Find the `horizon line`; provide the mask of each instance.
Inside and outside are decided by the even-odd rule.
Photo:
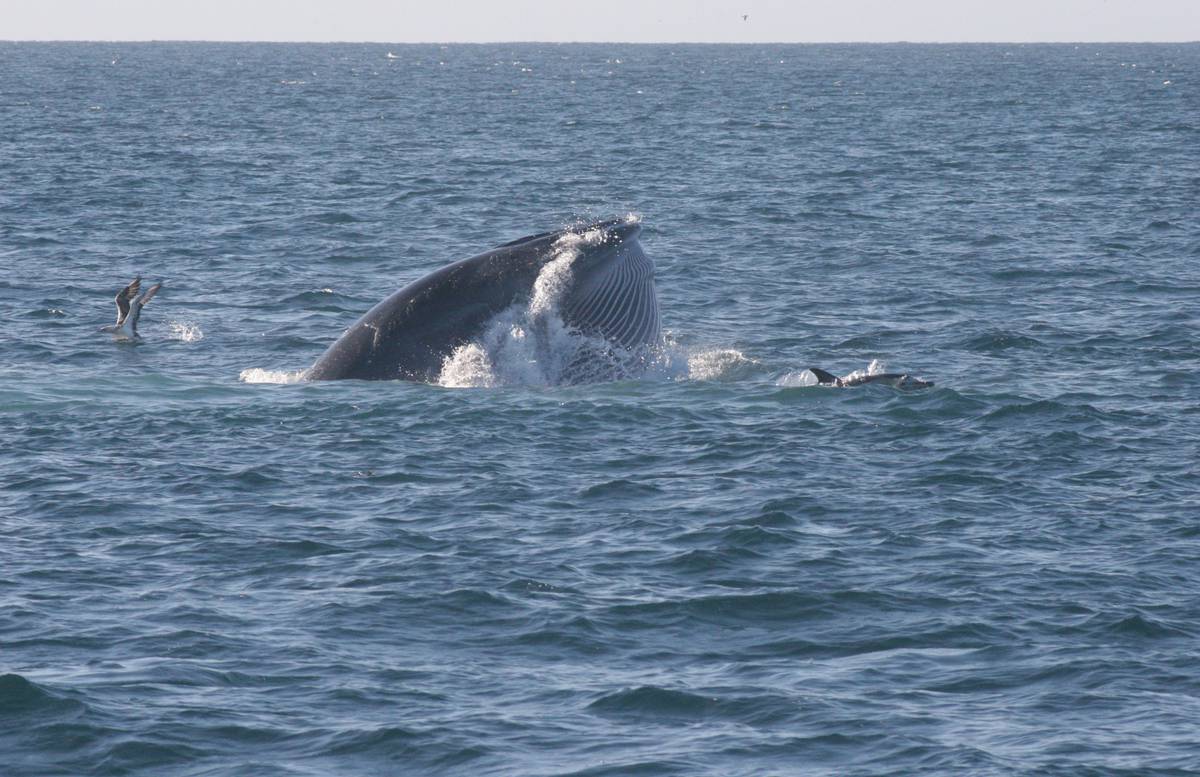
[[[145,38],[0,38],[0,43],[218,43],[360,45],[422,46],[427,45],[495,45],[499,44],[576,45],[581,44],[604,45],[733,45],[741,46],[790,45],[1058,45],[1104,45],[1157,44],[1196,45],[1200,40],[1043,40],[1039,39],[1023,40],[844,40],[768,41],[676,40],[646,41],[600,40],[432,40],[410,41],[364,40],[268,39],[237,38],[233,39]]]

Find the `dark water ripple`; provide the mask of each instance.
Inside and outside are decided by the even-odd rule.
[[[526,775],[1002,774],[1195,775],[1200,704],[1200,410],[1197,45],[915,46],[402,46],[297,45],[0,43],[0,376],[0,773],[7,775],[429,774]],[[418,385],[247,383],[283,379],[310,364],[340,330],[389,291],[442,263],[571,218],[641,212],[679,371],[635,382],[553,389],[450,390]],[[118,346],[98,335],[116,289],[136,273],[167,283],[143,319],[144,343]],[[810,388],[803,368],[865,369],[872,360],[937,381],[932,390]]]

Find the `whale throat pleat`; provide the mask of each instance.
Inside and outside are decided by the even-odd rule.
[[[568,324],[588,334],[598,334],[613,343],[629,349],[658,343],[661,326],[654,277],[654,264],[634,242],[623,246],[617,259],[602,273],[590,278],[586,286],[575,289],[564,311]]]

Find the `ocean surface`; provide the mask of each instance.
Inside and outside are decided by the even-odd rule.
[[[266,775],[1186,775],[1200,770],[1200,45],[298,45],[1,43],[0,60],[0,775]],[[489,376],[443,376],[442,384],[301,381],[301,371],[377,300],[435,268],[519,237],[596,217],[640,217],[667,331],[660,363],[640,379],[567,387]],[[96,330],[114,319],[113,295],[136,275],[166,284],[141,317],[142,342],[121,344]],[[930,389],[816,387],[809,365],[839,374],[884,369],[935,381]]]

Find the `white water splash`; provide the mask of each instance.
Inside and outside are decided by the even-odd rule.
[[[460,388],[477,387],[483,388],[496,386],[496,373],[493,361],[483,346],[475,343],[470,343],[457,349],[444,361],[442,370],[438,379],[438,384],[444,387]]]
[[[680,381],[704,381],[717,382],[741,378],[761,367],[761,362],[736,349],[680,344],[670,330],[664,330],[662,343],[655,351],[647,365],[645,377],[651,380]]]
[[[850,381],[856,379],[878,374],[886,373],[886,366],[881,360],[873,359],[865,370],[855,370],[847,375],[843,376],[843,380]]]
[[[288,384],[303,381],[305,370],[294,371],[272,370],[267,370],[259,368],[250,368],[241,371],[239,378],[240,382],[255,384],[265,383],[274,384]]]
[[[732,377],[759,363],[734,349],[701,349],[687,354],[687,378],[691,380],[704,381],[716,381]]]
[[[776,381],[776,385],[780,387],[789,388],[818,386],[819,382],[815,374],[807,369],[789,372],[780,377]]]
[[[204,335],[199,325],[195,322],[173,321],[168,322],[170,339],[177,340],[186,343],[196,342],[203,339]]]

